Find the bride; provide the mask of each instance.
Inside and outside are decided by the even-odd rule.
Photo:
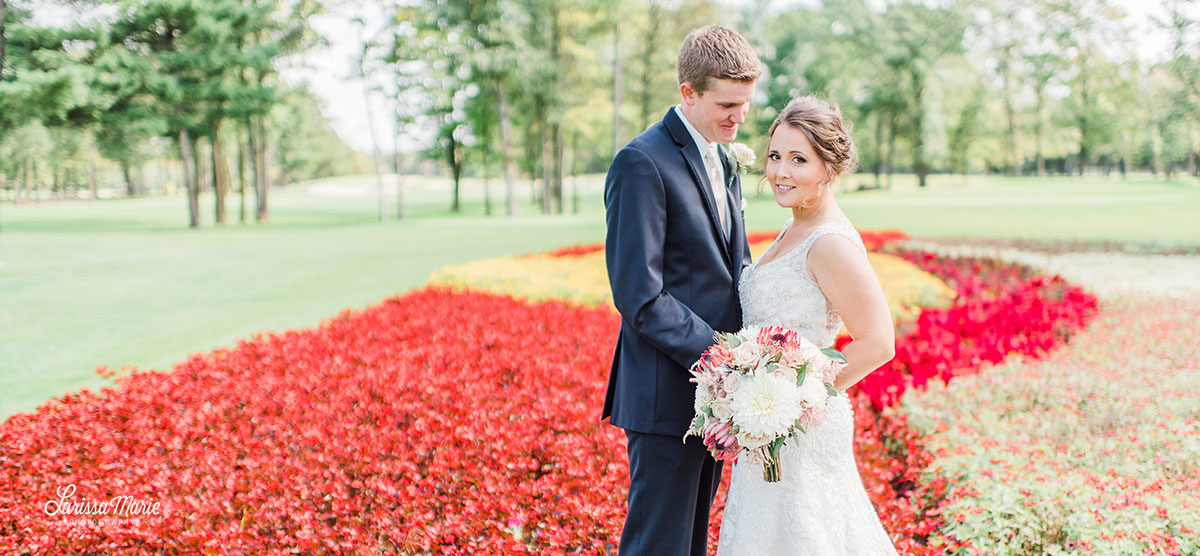
[[[744,326],[779,325],[794,330],[821,347],[830,347],[843,323],[853,340],[842,349],[847,362],[833,385],[841,393],[894,356],[894,331],[886,300],[856,230],[837,205],[830,186],[834,178],[853,171],[856,161],[853,143],[837,106],[808,95],[791,101],[770,127],[765,176],[779,205],[793,212],[768,250],[742,273],[739,290]],[[853,456],[853,413],[846,394],[830,399],[823,421],[787,443],[781,452],[782,480],[765,483],[761,467],[742,462],[734,466],[717,555],[865,555],[896,554],[862,485]]]

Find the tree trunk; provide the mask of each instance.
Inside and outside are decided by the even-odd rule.
[[[876,154],[873,166],[874,180],[874,185],[877,189],[882,188],[881,173],[883,166],[883,116],[876,111],[875,115],[875,146]]]
[[[501,140],[501,151],[503,159],[506,188],[506,203],[508,216],[514,216],[516,212],[515,183],[515,164],[511,150],[512,135],[507,96],[507,88],[502,83],[497,90],[499,105],[499,121]]]
[[[551,176],[552,171],[551,158],[550,137],[544,124],[541,134],[541,143],[542,151],[541,155],[542,171],[542,186],[541,190],[542,204],[542,214],[551,214],[552,193]]]
[[[382,162],[379,141],[375,132],[375,120],[370,101],[368,86],[364,78],[363,87],[363,98],[365,110],[367,115],[368,131],[371,141],[374,173],[376,178],[378,218],[380,222],[385,222],[387,218],[387,211],[385,203],[385,195],[382,177]],[[365,71],[360,63],[359,72]]]
[[[564,153],[565,149],[564,140],[564,136],[561,125],[556,123],[552,128],[552,134],[554,139],[553,146],[553,176],[554,210],[556,214],[562,214],[564,210]]]
[[[1003,89],[1004,105],[1008,129],[1006,145],[1009,152],[1009,174],[1013,176],[1020,176],[1020,170],[1017,149],[1017,135],[1014,104],[1011,90],[1009,61],[1012,53],[1006,49],[1001,64],[1001,72],[1003,83]],[[964,174],[966,173],[964,164]]]
[[[256,180],[256,222],[265,223],[269,221],[268,195],[269,189],[269,174],[268,163],[269,143],[266,130],[266,116],[259,116],[256,121],[257,133],[256,131],[257,145],[255,156],[256,160],[255,167],[257,173]]]
[[[490,192],[490,171],[486,167],[483,175],[484,201],[485,216],[492,216]]]
[[[1128,174],[1129,166],[1132,162],[1131,155],[1131,151],[1130,142],[1131,144],[1130,132],[1127,130],[1122,133],[1122,147],[1120,164],[1119,166],[1122,179],[1128,179]]]
[[[0,0],[0,77],[2,77],[5,58],[5,16],[7,5],[6,0]]]
[[[886,188],[890,190],[893,184],[894,155],[895,151],[895,142],[898,131],[898,127],[897,123],[898,115],[894,112],[889,115],[888,130],[887,154],[885,161],[885,166]]]
[[[243,137],[239,134],[238,145],[238,161],[237,159],[240,204],[239,211],[239,222],[244,225],[246,221],[246,207],[247,203],[246,188],[246,166],[248,158],[247,153],[248,144]]]
[[[1162,133],[1165,122],[1160,122],[1151,129],[1152,160],[1152,171],[1156,179],[1164,172],[1163,164],[1162,147],[1163,149]]]
[[[1089,123],[1086,113],[1090,105],[1089,97],[1087,65],[1080,65],[1080,95],[1082,104],[1081,113],[1076,116],[1076,120],[1078,125],[1080,134],[1079,157],[1079,174],[1081,177],[1085,175],[1088,162],[1088,146],[1090,141],[1089,132]]]
[[[205,161],[204,157],[199,154],[202,152],[201,140],[197,139],[190,142],[192,152],[191,155],[193,163],[192,190],[192,199],[190,199],[190,206],[195,206],[197,226],[199,226],[199,206],[198,199],[202,185],[205,183],[203,176]]]
[[[399,147],[402,125],[402,118],[401,105],[398,93],[395,104],[396,108],[394,113],[395,117],[395,122],[393,142],[393,160],[396,174],[397,192],[397,218],[402,221],[406,219],[407,215],[407,209],[405,201],[405,185],[402,173],[402,158]]]
[[[451,208],[452,212],[457,213],[461,211],[460,198],[461,177],[462,169],[462,162],[459,158],[459,153],[458,144],[451,131],[448,135],[447,139],[447,159],[451,167],[454,185],[453,186],[453,195]]]
[[[1196,153],[1197,149],[1197,143],[1200,142],[1197,136],[1198,132],[1197,128],[1193,125],[1190,131],[1189,137],[1188,168],[1188,174],[1194,177],[1200,175],[1200,168],[1197,167]]]
[[[94,201],[98,200],[98,190],[95,175],[95,166],[94,162],[90,161],[88,163],[88,183],[91,200]]]
[[[925,159],[923,129],[925,110],[923,104],[924,81],[925,77],[922,71],[915,69],[910,72],[912,81],[913,91],[912,125],[913,129],[913,168],[918,178],[918,186],[923,189],[927,184],[926,178],[929,172]]]
[[[179,144],[181,156],[183,163],[183,177],[187,187],[189,214],[189,228],[199,228],[198,195],[198,188],[193,171],[195,164],[193,157],[193,146],[186,128],[182,128],[179,132]]]
[[[26,180],[27,195],[32,202],[37,203],[40,201],[40,178],[38,174],[38,170],[36,165],[31,166],[32,174],[32,178]]]
[[[129,162],[126,160],[121,160],[119,163],[121,171],[126,183],[126,192],[128,197],[132,197],[135,196],[135,187]]]
[[[246,141],[248,150],[247,154],[249,158],[248,162],[251,175],[251,179],[248,184],[252,187],[255,197],[255,203],[257,208],[260,188],[259,186],[261,174],[259,170],[259,157],[258,153],[260,148],[257,137],[257,129],[251,118],[247,118],[245,122],[246,128]]]
[[[215,220],[218,225],[227,223],[225,200],[226,195],[230,187],[230,173],[220,141],[220,131],[221,123],[218,119],[212,126],[211,155],[212,175],[215,203]]]
[[[1042,111],[1044,100],[1044,89],[1038,88],[1036,95],[1035,120],[1035,141],[1037,168],[1037,174],[1040,178],[1046,175],[1045,162],[1043,152],[1043,133]]]
[[[580,210],[580,204],[578,184],[578,177],[577,158],[579,133],[572,133],[570,165],[572,181],[572,210],[573,214],[579,214]]]
[[[1082,177],[1085,175],[1087,163],[1088,150],[1082,140],[1081,141],[1078,153],[1079,165],[1079,176]]]
[[[551,193],[553,194],[554,212],[560,215],[563,211],[563,154],[564,146],[561,122],[559,116],[563,113],[562,102],[554,101],[551,105],[556,116],[550,129],[553,171],[551,177]],[[560,22],[561,11],[556,4],[550,4],[555,6],[551,16],[551,38],[550,49],[551,59],[554,67],[562,67],[566,65],[561,54],[561,46],[562,28]],[[554,85],[562,86],[562,79],[556,77]]]
[[[164,190],[166,195],[171,196],[175,194],[176,181],[173,179],[174,161],[168,161],[166,156],[158,157],[158,178],[164,185]]]
[[[30,166],[30,161],[27,156],[24,162],[24,169],[23,180],[17,180],[16,185],[15,205],[19,206],[21,203],[22,189],[22,185],[24,185],[26,190],[29,190]],[[4,0],[0,0],[1,4]]]

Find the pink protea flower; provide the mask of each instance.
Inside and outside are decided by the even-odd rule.
[[[703,433],[705,446],[713,451],[720,452],[736,453],[740,448],[737,443],[736,435],[733,432],[731,422],[723,420],[711,419],[705,426]]]

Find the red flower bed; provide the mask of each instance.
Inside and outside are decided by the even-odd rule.
[[[996,363],[1013,353],[1037,357],[1066,340],[1096,313],[1096,298],[1079,288],[1066,283],[1059,277],[1043,277],[1024,267],[986,259],[938,257],[929,253],[899,252],[901,256],[940,278],[957,291],[958,297],[954,306],[944,310],[930,309],[922,311],[912,329],[899,331],[894,359],[861,382],[857,388],[869,397],[876,410],[894,404],[908,387],[920,387],[934,377],[948,382],[953,376],[976,372],[984,363]],[[849,338],[839,338],[838,348],[846,343]]]
[[[604,250],[604,244],[593,244],[589,245],[573,245],[553,250],[546,254],[552,257],[577,257],[594,253],[599,252]]]
[[[627,480],[622,433],[597,421],[618,321],[610,310],[572,308],[557,302],[530,304],[503,297],[423,289],[359,313],[346,313],[317,329],[268,336],[187,360],[170,373],[138,373],[121,378],[122,387],[97,395],[86,392],[46,404],[35,414],[16,415],[0,426],[0,553],[154,554],[164,553],[331,554],[348,552],[455,553],[599,553],[619,536]],[[73,499],[100,502],[122,495],[162,503],[162,515],[83,524],[44,513],[43,506],[68,484],[78,487]]]
[[[315,329],[259,337],[230,349],[194,356],[170,372],[122,375],[117,389],[68,396],[0,424],[0,553],[154,554],[165,553],[330,554],[356,552],[521,554],[606,553],[618,542],[628,481],[623,434],[597,420],[619,320],[611,310],[570,307],[558,302],[532,304],[498,296],[426,288],[360,312],[347,312]],[[871,498],[903,554],[935,553],[923,540],[939,523],[945,484],[920,484],[920,474],[931,459],[901,417],[872,410],[895,400],[904,387],[974,369],[989,357],[1045,349],[1069,335],[1094,310],[1094,299],[1056,279],[1029,278],[1020,268],[977,261],[949,261],[930,256],[906,255],[957,288],[959,304],[945,311],[932,311],[902,335],[896,363],[872,375],[855,393],[857,462]],[[102,502],[120,495],[162,503],[162,515],[94,521],[46,515],[45,506],[67,485],[78,487],[73,499]],[[719,494],[713,523],[720,523],[724,491]]]

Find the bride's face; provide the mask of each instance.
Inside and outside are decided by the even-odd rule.
[[[771,138],[766,160],[765,174],[779,205],[786,208],[811,207],[820,196],[820,190],[827,185],[828,177],[824,163],[815,152],[806,135],[801,131],[787,124],[778,126]]]

